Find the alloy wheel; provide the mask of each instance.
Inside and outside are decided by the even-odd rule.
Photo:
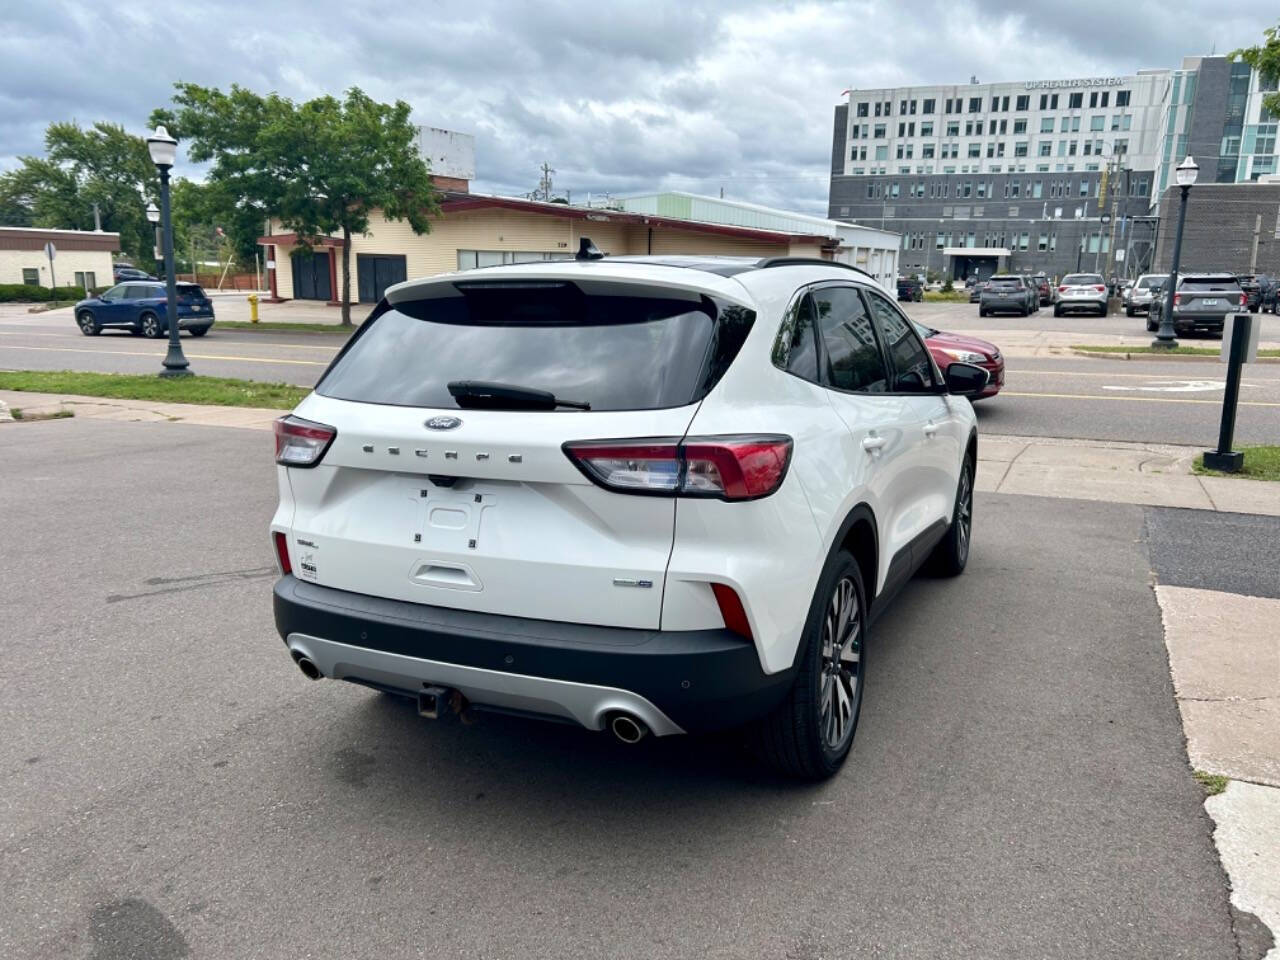
[[[959,556],[962,563],[967,560],[970,540],[972,519],[972,499],[973,493],[971,471],[967,464],[961,474],[957,503],[957,544]]]
[[[862,615],[857,590],[851,578],[845,577],[840,580],[833,591],[824,617],[822,635],[822,666],[819,680],[822,736],[825,744],[830,750],[838,750],[851,732],[856,715],[860,693],[861,669]]]

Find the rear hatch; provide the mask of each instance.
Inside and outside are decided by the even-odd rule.
[[[984,290],[984,297],[1005,300],[1021,300],[1024,296],[1024,288],[1019,280],[1014,279],[992,278],[987,284]]]
[[[467,277],[411,286],[413,291],[374,313],[295,415],[336,428],[336,436],[318,467],[286,470],[295,502],[293,530],[299,575],[323,585],[373,595],[474,611],[580,623],[657,629],[674,527],[675,499],[613,492],[593,483],[562,449],[566,441],[684,437],[700,401],[735,356],[755,314],[700,290],[630,283],[546,279],[506,280],[495,270],[491,280]],[[556,406],[528,390],[542,391],[571,406]]]
[[[1065,276],[1058,288],[1059,295],[1065,299],[1098,299],[1106,295],[1106,286],[1101,275],[1079,274]]]
[[[193,283],[176,283],[176,290],[177,302],[180,316],[195,315],[212,315],[212,306],[211,302],[201,287]]]
[[[1242,307],[1244,295],[1234,275],[1215,276],[1188,276],[1180,280],[1174,300],[1175,312],[1186,314],[1225,314]]]

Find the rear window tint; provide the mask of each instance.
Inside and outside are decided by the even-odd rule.
[[[1216,278],[1193,277],[1183,279],[1179,285],[1180,289],[1208,291],[1239,291],[1240,287],[1234,278]]]
[[[1065,285],[1100,285],[1104,283],[1101,275],[1091,274],[1075,274],[1073,275],[1067,275],[1062,282]]]
[[[1021,281],[1017,279],[1001,278],[993,278],[989,283],[989,288],[1000,289],[1020,289],[1023,285]]]
[[[1168,280],[1167,276],[1157,276],[1143,277],[1138,284],[1138,288],[1146,289],[1158,285],[1162,285]]]
[[[553,392],[560,399],[587,402],[593,411],[655,409],[687,405],[704,397],[734,359],[754,320],[754,312],[736,305],[662,297],[586,295],[571,283],[508,284],[468,283],[462,295],[405,302],[374,317],[354,338],[349,349],[340,354],[316,389],[322,395],[353,401],[402,406],[457,409],[447,385],[456,380],[486,381]]]
[[[178,296],[188,296],[204,298],[206,294],[199,285],[187,283],[176,283],[176,290]]]

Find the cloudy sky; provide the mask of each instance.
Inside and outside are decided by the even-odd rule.
[[[475,134],[479,191],[519,194],[534,188],[544,159],[556,169],[555,186],[584,199],[588,192],[622,195],[664,188],[715,194],[818,213],[825,211],[834,106],[845,88],[911,84],[1012,81],[1130,73],[1141,67],[1177,66],[1182,56],[1260,43],[1263,28],[1280,20],[1275,0],[1208,0],[1042,3],[1031,0],[900,0],[805,3],[685,0],[504,2],[439,0],[435,2],[204,0],[200,3],[39,0],[8,20],[0,39],[0,170],[13,166],[16,156],[42,153],[42,132],[51,120],[115,121],[142,132],[150,110],[167,103],[174,80],[226,87],[232,83],[302,99],[359,86],[381,100],[408,100],[418,122]]]

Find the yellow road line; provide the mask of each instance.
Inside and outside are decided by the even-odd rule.
[[[188,358],[237,362],[255,362],[259,363],[322,366],[328,366],[329,361],[318,361],[294,359],[285,359],[207,354],[197,354],[184,349],[184,353]],[[63,348],[14,345],[5,345],[1,350],[22,350],[46,352],[76,352],[100,355],[119,355],[146,358],[160,359],[162,354],[136,351],[124,351],[92,350],[80,348]]]
[[[1099,395],[1048,393],[1030,393],[1001,390],[999,396],[1034,398],[1067,399],[1175,403],[1206,404],[1222,407],[1222,399],[1212,399],[1139,397],[1128,395]],[[1246,401],[1241,400],[1238,406],[1263,407],[1280,407],[1280,402]]]

